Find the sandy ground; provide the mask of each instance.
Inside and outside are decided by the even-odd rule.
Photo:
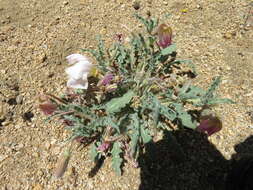
[[[218,179],[222,181],[224,176],[205,170],[211,167],[216,168],[229,160],[236,152],[235,145],[242,143],[253,134],[253,5],[251,0],[174,0],[140,1],[140,10],[135,10],[132,5],[135,1],[113,0],[73,0],[69,1],[57,0],[18,0],[0,0],[0,105],[2,109],[0,113],[0,188],[5,190],[28,189],[40,190],[45,189],[88,189],[112,190],[121,189],[204,189],[216,189],[213,181]],[[80,48],[96,46],[96,35],[101,34],[108,45],[112,43],[115,33],[122,33],[127,36],[130,32],[125,28],[141,30],[139,23],[132,17],[135,12],[145,15],[148,10],[154,16],[158,17],[173,28],[174,35],[173,42],[177,44],[179,58],[190,59],[195,63],[199,74],[194,80],[203,87],[207,87],[213,77],[221,75],[223,79],[219,92],[221,96],[233,99],[238,104],[232,105],[219,105],[216,109],[223,121],[223,130],[209,138],[201,137],[202,141],[216,153],[208,152],[204,145],[195,146],[194,142],[201,138],[197,135],[185,133],[175,135],[185,150],[188,160],[182,165],[167,161],[174,159],[164,156],[168,154],[167,149],[150,153],[151,162],[146,154],[141,160],[143,167],[135,170],[128,165],[124,166],[124,174],[120,177],[113,173],[110,167],[110,161],[106,160],[104,165],[93,178],[89,178],[88,174],[93,165],[89,158],[89,149],[76,149],[72,156],[68,170],[64,177],[56,180],[52,176],[52,172],[65,140],[70,134],[54,121],[45,123],[45,118],[38,110],[35,103],[37,94],[42,91],[58,94],[63,93],[66,82],[66,76],[63,72],[67,65],[65,58],[68,54],[80,52]],[[164,14],[171,14],[167,19]]]

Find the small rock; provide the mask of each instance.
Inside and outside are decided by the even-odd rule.
[[[37,152],[33,152],[32,155],[33,156],[36,158],[39,158],[39,153]]]
[[[54,73],[48,73],[47,77],[48,75],[48,78],[52,78],[54,75]]]
[[[2,70],[0,71],[2,74],[6,74],[7,72],[7,70]]]
[[[48,151],[49,150],[51,146],[52,145],[48,142],[45,143],[45,147]]]
[[[0,155],[0,162],[4,161],[8,156],[6,155]]]
[[[63,5],[65,6],[69,4],[69,2],[67,1],[63,1]]]
[[[35,115],[31,112],[29,111],[25,113],[24,113],[22,117],[24,120],[24,121],[28,121],[31,122],[31,120],[34,116]]]
[[[17,105],[16,98],[9,98],[7,102],[9,105]]]
[[[231,39],[232,38],[232,34],[229,32],[228,32],[224,34],[224,38],[227,39]]]
[[[46,54],[42,54],[39,58],[40,63],[44,63],[47,58]]]
[[[16,103],[18,104],[22,104],[23,100],[23,96],[22,95],[18,95],[16,98]]]
[[[5,121],[0,124],[3,126],[7,126],[12,122],[9,121]]]
[[[139,1],[135,1],[133,4],[133,7],[135,10],[139,10],[140,8],[140,2]]]

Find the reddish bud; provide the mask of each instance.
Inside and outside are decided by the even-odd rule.
[[[109,73],[110,74],[106,74],[103,79],[99,82],[99,85],[101,85],[105,86],[109,84],[110,84],[110,82],[114,79],[114,75]]]
[[[205,133],[207,133],[208,136],[210,136],[215,133],[221,130],[222,128],[222,124],[221,120],[217,117],[209,115],[210,116],[204,116],[200,122],[199,126],[197,128],[198,131]]]
[[[97,147],[98,151],[102,152],[106,152],[109,148],[110,147],[110,143],[106,142],[102,143],[98,148]]]
[[[171,27],[169,27],[165,24],[161,24],[158,28],[158,42],[157,42],[160,47],[165,48],[171,45],[172,41],[172,31]]]

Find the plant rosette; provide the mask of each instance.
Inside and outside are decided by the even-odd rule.
[[[103,41],[99,38],[98,48],[96,50],[92,49],[83,49],[86,55],[77,54],[73,54],[67,57],[70,67],[65,70],[69,78],[67,85],[71,90],[60,98],[52,95],[48,95],[46,100],[39,105],[43,112],[51,116],[48,118],[58,117],[71,132],[70,140],[76,140],[86,145],[91,144],[91,159],[96,162],[103,157],[112,156],[112,167],[117,174],[121,175],[123,162],[127,161],[131,163],[134,167],[138,166],[138,156],[145,148],[145,144],[151,142],[157,131],[171,130],[174,129],[179,130],[185,127],[207,133],[209,135],[219,131],[222,127],[215,125],[214,118],[199,121],[192,115],[188,112],[189,108],[199,110],[205,107],[209,107],[221,103],[234,103],[230,99],[220,98],[214,93],[221,80],[219,77],[214,78],[209,88],[205,90],[193,84],[187,75],[177,74],[190,72],[196,74],[193,64],[188,61],[176,59],[176,46],[172,41],[172,30],[166,23],[159,24],[158,20],[150,17],[144,18],[138,15],[135,15],[138,20],[143,23],[146,33],[138,33],[132,32],[128,42],[116,41],[111,47],[106,48]],[[88,57],[91,55],[96,59],[93,64]]]

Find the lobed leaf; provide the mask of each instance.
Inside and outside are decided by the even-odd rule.
[[[112,157],[112,167],[115,172],[119,175],[123,174],[122,173],[121,168],[123,161],[122,157],[121,159],[122,154],[123,150],[122,152],[120,145],[120,142],[115,142],[113,145],[113,147],[111,151]]]
[[[196,122],[195,124],[192,120],[192,116],[184,110],[182,104],[178,104],[174,103],[173,105],[175,109],[175,110],[177,113],[177,118],[181,123],[184,126],[188,128],[195,129],[196,127]]]
[[[106,103],[105,108],[107,112],[107,113],[112,114],[118,112],[123,108],[129,103],[130,103],[131,100],[135,94],[132,90],[130,90],[121,97],[111,99],[110,101]]]
[[[161,52],[160,52],[162,56],[165,56],[170,55],[174,52],[176,51],[176,45],[174,44],[171,45],[161,50]]]

